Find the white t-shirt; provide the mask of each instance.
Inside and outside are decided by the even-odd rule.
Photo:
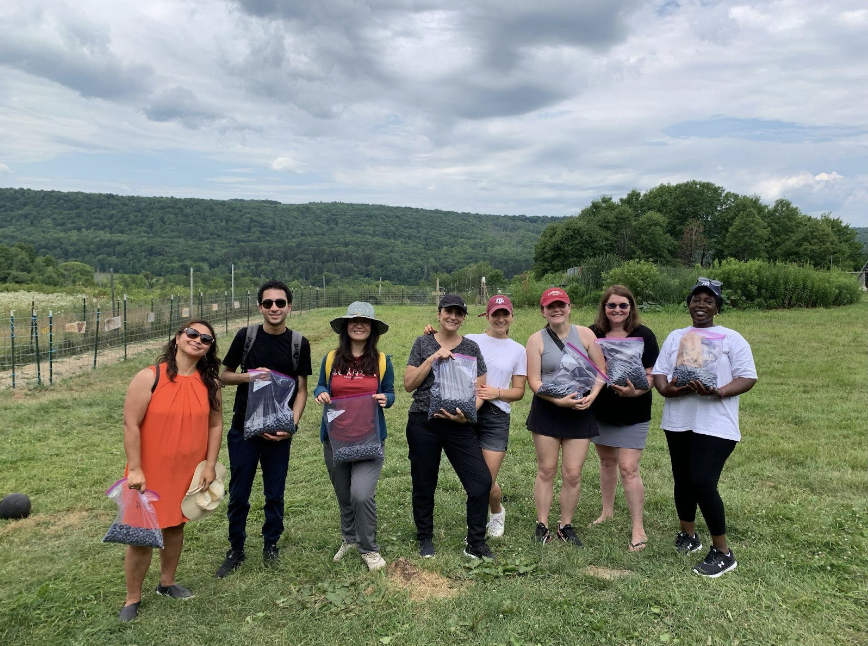
[[[688,431],[737,441],[741,439],[738,416],[739,396],[721,398],[690,394],[681,397],[665,399],[661,427],[669,431]],[[713,326],[702,330],[725,335],[722,354],[717,365],[717,387],[725,385],[737,377],[758,378],[750,346],[738,332],[721,326]],[[681,338],[692,327],[672,331],[665,340],[651,374],[665,375],[671,381]]]
[[[464,335],[469,339],[477,343],[481,351],[487,367],[486,384],[495,388],[505,389],[509,388],[511,379],[514,375],[527,376],[527,362],[525,349],[522,345],[511,339],[498,339],[483,333]],[[490,402],[508,414],[511,409],[509,403],[499,400],[494,400]]]

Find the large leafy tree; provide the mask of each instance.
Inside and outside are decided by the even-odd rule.
[[[725,239],[725,245],[726,255],[741,261],[756,260],[765,260],[767,256],[767,246],[769,238],[769,228],[755,210],[749,208],[738,215],[730,227]]]

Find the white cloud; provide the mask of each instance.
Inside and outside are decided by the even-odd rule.
[[[576,212],[601,194],[622,195],[631,189],[693,179],[712,181],[732,191],[787,198],[809,212],[830,211],[855,225],[868,226],[864,187],[868,169],[868,127],[863,116],[868,94],[863,39],[868,13],[860,0],[819,3],[809,0],[686,0],[665,5],[637,1],[535,0],[418,3],[393,0],[354,2],[231,0],[156,0],[146,3],[86,0],[72,4],[46,0],[6,0],[0,8],[0,72],[0,158],[16,173],[0,170],[7,185],[113,191],[123,184],[138,194],[266,198],[295,202],[328,199],[486,212],[560,215]],[[674,123],[705,123],[713,118],[792,124],[796,135],[785,140],[726,136],[671,137],[665,133]],[[186,160],[177,169],[143,179],[123,175],[135,159],[143,166],[176,155]],[[88,177],[78,159],[98,160],[125,155],[125,163],[100,163]]]
[[[10,174],[13,172],[8,165],[1,163],[0,164],[0,175],[5,174]]]
[[[305,165],[295,160],[288,157],[278,157],[271,162],[270,167],[272,170],[279,171],[287,170],[293,173],[300,173]]]

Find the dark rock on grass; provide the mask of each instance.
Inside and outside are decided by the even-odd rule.
[[[27,518],[31,512],[31,501],[27,495],[19,493],[12,493],[4,497],[0,503],[0,519],[20,519]]]

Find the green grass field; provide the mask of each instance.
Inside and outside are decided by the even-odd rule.
[[[327,478],[318,437],[320,408],[311,401],[293,445],[287,488],[286,532],[281,542],[283,562],[276,571],[265,570],[260,563],[261,486],[257,481],[248,529],[248,561],[238,573],[222,581],[212,577],[227,548],[225,505],[207,520],[189,524],[177,579],[197,594],[185,603],[156,596],[157,567],[148,574],[139,620],[123,626],[115,618],[124,598],[123,547],[99,542],[117,510],[102,494],[123,472],[121,409],[126,386],[134,373],[154,359],[147,356],[72,378],[50,389],[0,392],[0,495],[21,491],[32,497],[34,514],[24,521],[0,521],[0,644],[174,644],[188,646],[212,644],[665,644],[848,645],[868,643],[868,534],[866,430],[868,426],[868,328],[864,303],[832,310],[724,312],[719,323],[739,330],[752,344],[760,381],[741,401],[742,441],[725,468],[720,486],[727,509],[728,535],[739,562],[737,571],[711,581],[690,572],[698,556],[680,557],[672,547],[677,527],[665,439],[659,428],[661,398],[656,397],[649,443],[642,460],[649,546],[643,553],[627,553],[630,523],[620,490],[614,520],[601,527],[585,528],[600,513],[598,463],[592,449],[584,473],[581,502],[574,522],[587,548],[532,544],[534,452],[525,424],[529,395],[513,409],[511,445],[501,475],[508,510],[505,537],[491,541],[499,565],[472,568],[463,555],[464,495],[445,458],[435,511],[437,558],[423,562],[416,553],[404,426],[410,398],[402,389],[387,415],[390,437],[378,495],[380,544],[385,558],[401,567],[370,574],[357,556],[335,564],[330,560],[340,541],[336,501]],[[392,325],[380,348],[393,355],[399,384],[412,340],[436,313],[423,307],[382,307],[377,313]],[[336,339],[326,323],[338,310],[324,310],[293,317],[291,323],[312,340],[315,370]],[[690,324],[686,311],[671,310],[644,317],[661,342],[670,330]],[[512,334],[521,343],[543,323],[537,310],[520,310]],[[469,316],[465,332],[483,331],[484,319]],[[572,322],[590,324],[591,310],[575,310]],[[234,393],[227,389],[227,430]],[[222,334],[218,340],[224,353],[230,339]]]

